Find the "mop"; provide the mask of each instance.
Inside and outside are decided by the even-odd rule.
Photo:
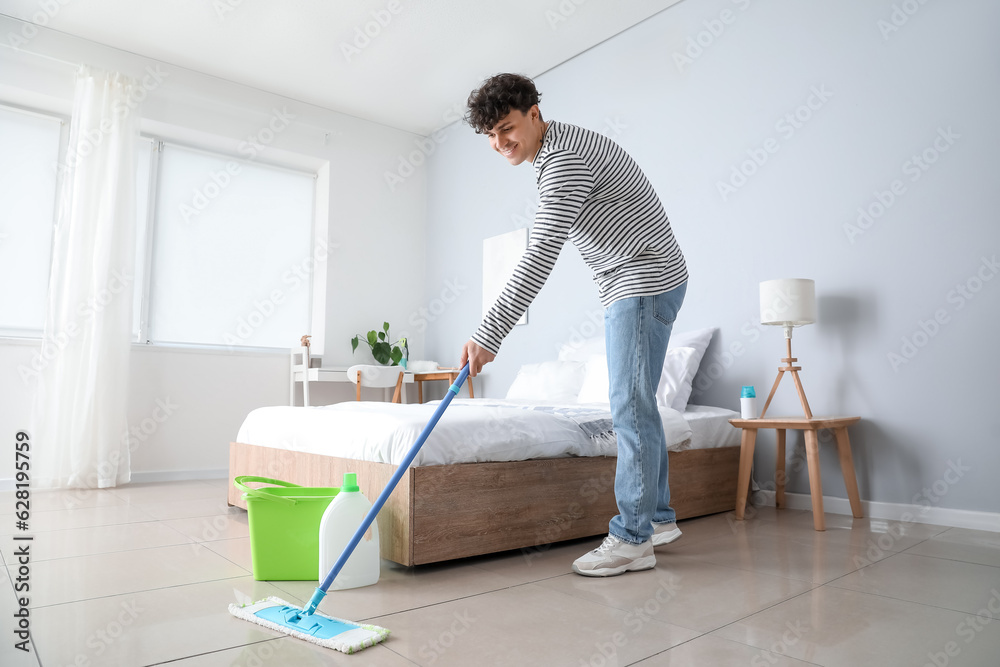
[[[390,630],[377,626],[356,623],[317,612],[317,608],[335,579],[407,469],[446,409],[467,378],[470,367],[466,364],[441,401],[430,420],[406,455],[325,579],[315,591],[305,608],[301,609],[279,598],[273,596],[252,604],[243,605],[229,604],[229,611],[235,617],[255,623],[281,633],[325,647],[331,648],[350,654],[379,643],[388,637]]]

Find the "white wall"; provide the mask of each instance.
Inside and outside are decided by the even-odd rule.
[[[70,62],[82,62],[140,77],[151,66],[168,74],[143,104],[143,131],[235,153],[238,144],[267,125],[274,108],[294,114],[296,119],[257,158],[313,168],[329,163],[329,241],[337,246],[330,257],[327,282],[326,359],[331,364],[352,362],[350,337],[388,321],[403,324],[423,295],[426,174],[420,169],[390,191],[383,172],[395,169],[399,155],[413,151],[414,135],[143,58],[63,34],[43,30],[19,51],[0,47],[0,100],[69,115],[73,92],[73,67],[34,55],[42,54]],[[129,425],[146,427],[133,454],[132,468],[136,479],[223,474],[228,464],[228,447],[248,411],[261,406],[288,404],[288,358],[286,353],[211,352],[134,346],[132,356]],[[33,381],[21,381],[17,367],[28,366],[40,347],[36,341],[0,341],[0,432],[11,438],[17,430],[26,428],[34,391]],[[314,405],[351,397],[349,388],[326,386],[313,391]],[[22,23],[0,16],[0,35],[20,34]],[[0,459],[0,480],[12,478],[13,456]],[[421,336],[411,337],[411,357],[422,356],[424,342]],[[151,418],[163,415],[166,404],[176,406],[161,424]]]
[[[675,329],[718,327],[691,402],[738,408],[739,387],[751,383],[766,397],[784,349],[780,330],[758,327],[758,282],[781,277],[813,277],[819,298],[819,323],[796,330],[793,350],[803,366],[802,379],[815,414],[860,414],[864,419],[851,433],[862,498],[875,501],[1000,512],[994,479],[1000,467],[996,333],[1000,329],[999,226],[1000,192],[996,186],[1000,128],[997,124],[1000,5],[984,0],[927,3],[873,0],[814,3],[791,0],[687,0],[537,78],[545,117],[609,132],[643,167],[661,197],[688,262],[692,279]],[[512,169],[466,126],[453,126],[430,164],[426,299],[438,294],[446,279],[458,280],[469,289],[430,325],[428,353],[439,358],[453,357],[480,321],[481,240],[520,225],[537,199],[531,166]],[[516,328],[484,378],[486,394],[503,395],[521,363],[555,358],[556,345],[587,329],[600,309],[589,272],[569,246],[530,311],[529,325]],[[825,495],[846,497],[834,447],[822,447]],[[762,483],[774,478],[772,431],[759,438],[756,477]],[[875,207],[898,180],[898,193],[879,218],[858,228],[858,207]],[[769,414],[796,414],[801,410],[787,378]],[[797,465],[788,490],[808,494],[806,473]],[[725,194],[718,187],[742,167],[751,174]],[[920,170],[910,157],[925,152],[937,161]],[[801,437],[790,439],[791,457],[802,458]],[[801,113],[798,128],[783,119]],[[960,461],[963,473],[947,472]],[[755,154],[762,165],[745,162]]]

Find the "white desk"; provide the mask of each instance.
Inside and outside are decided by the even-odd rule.
[[[323,367],[321,356],[308,356],[310,366],[307,371],[302,359],[306,358],[303,348],[292,348],[290,365],[289,406],[295,406],[295,391],[296,383],[303,383],[303,405],[309,407],[309,385],[313,382],[336,382],[353,383],[347,374],[348,366]],[[424,373],[404,372],[404,383],[401,388],[401,402],[406,403],[406,385],[417,381],[421,403],[423,399],[422,386],[423,381],[444,380],[454,381],[458,373],[458,369],[443,369]],[[390,387],[383,390],[383,400],[391,401]],[[470,397],[474,397],[471,378],[468,381]]]

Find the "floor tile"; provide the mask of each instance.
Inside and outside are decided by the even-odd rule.
[[[730,535],[752,534],[765,525],[771,525],[774,520],[774,516],[764,516],[751,519],[737,520],[734,512],[727,512],[713,515],[678,521],[678,525],[682,532],[682,537],[675,544],[691,544],[698,541]]]
[[[686,545],[679,542],[675,545],[669,545],[670,552],[682,557],[695,559],[724,566],[817,583],[825,583],[889,555],[891,552],[871,553],[863,546],[829,544],[819,547],[812,543],[796,541],[786,534],[782,536],[755,533],[714,538]]]
[[[946,526],[865,518],[858,519],[842,515],[826,515],[826,531],[815,531],[811,513],[807,513],[774,522],[761,522],[755,535],[760,536],[768,535],[786,537],[793,541],[822,548],[832,545],[862,548],[866,554],[876,554],[868,560],[877,560],[879,556],[902,551],[947,530]]]
[[[515,580],[458,562],[407,568],[383,559],[378,583],[371,586],[344,590],[331,590],[324,601],[322,609],[335,616],[350,614],[349,619],[360,620],[428,606],[509,587],[518,584]],[[275,581],[274,585],[298,597],[309,598],[318,585],[318,581]]]
[[[127,504],[127,502],[106,489],[78,489],[56,490],[42,490],[32,489],[29,498],[31,512],[74,509],[92,507],[101,507]],[[0,491],[0,509],[5,512],[13,512],[15,508],[16,494],[14,490]]]
[[[166,520],[162,523],[195,541],[202,542],[249,537],[249,530],[248,517],[245,511],[240,510],[222,514]]]
[[[394,632],[386,643],[351,657],[303,642],[229,616],[228,602],[247,603],[272,595],[302,607],[318,582],[254,582],[247,512],[226,505],[229,479],[127,485],[105,490],[32,492],[31,629],[38,657],[13,650],[12,641],[0,642],[0,665],[16,667],[81,664],[122,666],[162,664],[203,667],[210,665],[413,665],[564,664],[572,667],[628,665],[727,665],[792,667],[854,665],[995,665],[1000,646],[1000,582],[1000,533],[826,514],[827,531],[815,532],[811,511],[753,507],[742,522],[731,512],[679,521],[683,538],[656,549],[657,569],[608,579],[581,577],[570,572],[573,560],[599,544],[603,536],[413,568],[384,561],[378,585],[330,593],[320,608],[327,614],[384,625]],[[12,638],[15,604],[9,569],[13,556],[13,491],[0,494],[0,606],[0,636]]]
[[[658,620],[701,632],[708,632],[810,589],[815,585],[809,582],[725,567],[691,559],[681,558],[662,552],[657,554],[656,569],[607,578],[590,578],[571,574],[538,582],[539,586],[593,602],[630,612],[638,617],[646,615]]]
[[[89,664],[128,667],[152,664],[208,652],[238,647],[272,639],[275,633],[257,625],[234,617],[227,611],[230,603],[255,601],[278,593],[271,585],[245,577],[185,585],[56,605],[34,610],[35,639],[43,664],[60,666]]]
[[[415,664],[382,645],[368,648],[357,654],[348,655],[332,649],[320,647],[298,639],[290,638],[282,638],[185,659],[169,663],[169,667],[216,667],[220,666],[289,667],[336,667],[341,666],[362,667],[411,667]]]
[[[225,501],[228,488],[212,480],[207,481],[193,480],[189,481],[146,483],[136,483],[119,486],[108,490],[113,494],[130,503],[158,503],[169,502],[181,499],[185,500],[202,499],[206,498]]]
[[[191,544],[102,554],[33,563],[32,569],[33,606],[40,607],[68,602],[220,579],[244,577],[249,572],[196,543]]]
[[[133,502],[132,506],[140,509],[156,519],[161,520],[226,515],[230,514],[235,515],[246,514],[245,510],[227,505],[225,498],[212,497],[208,498],[185,499],[179,498],[174,500],[137,503]]]
[[[63,558],[182,544],[192,541],[168,526],[155,521],[134,523],[98,526],[45,532],[37,534],[32,542],[32,557],[35,562]],[[15,549],[13,539],[0,539],[0,551],[6,562]]]
[[[897,554],[834,581],[829,585],[969,613],[982,613],[1000,620],[1000,567],[995,567],[964,562],[903,553]],[[987,606],[991,599],[995,612],[989,611]]]
[[[223,540],[202,543],[204,547],[218,554],[248,571],[252,572],[252,558],[250,540],[248,537],[239,539]]]
[[[920,555],[931,556],[1000,567],[1000,533],[995,532],[955,528],[951,528],[908,549],[907,553]]]
[[[216,491],[221,491],[224,495],[232,485],[232,481],[227,477],[226,478],[208,479],[196,480],[198,483]]]
[[[575,665],[584,664],[626,665],[697,636],[693,631],[651,619],[631,617],[624,611],[551,592],[532,583],[371,620],[394,632],[386,644],[388,648],[420,665],[433,665],[437,667],[480,665]]]
[[[99,526],[151,521],[155,518],[139,508],[127,505],[110,505],[66,510],[56,510],[32,512],[28,521],[30,533],[39,533],[57,530],[66,530]],[[10,535],[16,532],[14,514],[9,515],[0,515],[0,535]]]
[[[713,636],[718,636],[828,667],[856,667],[860,665],[896,666],[933,664],[932,656],[951,667],[963,666],[978,667],[996,664],[996,656],[1000,654],[1000,623],[983,624],[967,614],[829,586],[823,586],[713,632]]]
[[[815,664],[806,662],[764,649],[757,648],[711,635],[704,635],[634,664],[635,667],[810,667]],[[781,650],[781,646],[776,646],[776,650]]]
[[[472,558],[463,561],[471,566],[509,578],[514,583],[519,584],[535,582],[545,579],[565,575],[572,572],[571,566],[575,559],[600,545],[604,537],[597,537],[527,548],[516,551],[511,551]]]

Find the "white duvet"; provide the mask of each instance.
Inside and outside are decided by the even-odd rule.
[[[558,457],[616,455],[613,438],[592,437],[579,425],[581,411],[589,418],[611,417],[605,405],[538,406],[521,401],[485,399],[454,399],[413,462],[415,466],[439,465],[468,462],[511,461]],[[237,435],[237,442],[304,452],[394,464],[400,463],[436,409],[436,403],[403,405],[378,402],[347,402],[310,408],[278,406],[255,409],[247,416]],[[659,408],[669,449],[677,450],[691,447],[692,427],[682,414],[670,408]],[[722,446],[727,443],[709,441],[703,446]],[[569,416],[559,414],[560,410],[576,414]],[[727,416],[737,414],[723,409]]]

